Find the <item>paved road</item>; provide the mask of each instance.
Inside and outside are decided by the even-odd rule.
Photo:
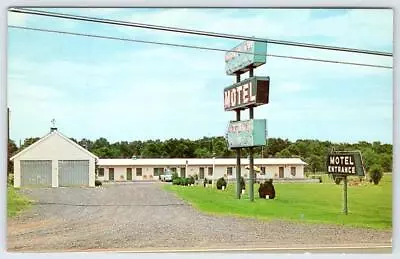
[[[383,231],[352,228],[328,225],[312,225],[279,221],[267,222],[249,219],[202,214],[170,193],[163,191],[160,183],[135,183],[131,184],[112,184],[99,188],[47,188],[25,189],[21,191],[37,201],[33,208],[8,222],[8,250],[29,251],[123,250],[132,251],[181,249],[192,250],[235,248],[251,249],[256,248],[309,248],[317,246],[361,246],[390,245],[391,231]]]

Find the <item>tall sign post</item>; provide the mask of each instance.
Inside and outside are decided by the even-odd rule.
[[[267,44],[262,42],[244,41],[230,51],[225,54],[225,68],[227,75],[236,75],[236,83],[224,89],[224,107],[225,111],[236,111],[236,120],[229,123],[227,135],[229,149],[236,149],[236,183],[237,187],[236,194],[237,199],[240,199],[241,191],[240,181],[241,177],[241,148],[245,147],[249,147],[249,161],[250,167],[249,192],[250,200],[254,202],[254,168],[253,147],[258,146],[264,146],[266,138],[266,124],[264,119],[264,128],[254,120],[254,107],[268,103],[269,99],[269,77],[255,77],[253,73],[255,68],[266,63],[266,54]],[[244,122],[240,121],[240,111],[249,108],[249,120]],[[241,81],[241,74],[249,72],[249,78]],[[262,144],[257,142],[258,136],[263,138]]]
[[[348,216],[348,199],[347,176],[358,176],[360,177],[365,176],[365,170],[363,165],[362,156],[360,151],[334,151],[328,155],[327,168],[328,174],[332,174],[338,177],[342,177],[344,181],[343,192],[343,213]]]
[[[241,173],[241,150],[242,149],[238,148],[236,150],[236,198],[239,199],[240,199],[241,192],[242,192],[240,183]],[[240,113],[240,108],[239,108],[235,110],[236,114],[236,121],[238,121],[239,122],[241,118]],[[240,73],[236,73],[236,83],[240,83]]]

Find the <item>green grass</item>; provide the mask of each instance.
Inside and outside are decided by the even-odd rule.
[[[307,223],[325,223],[379,229],[392,229],[392,186],[391,175],[384,175],[379,185],[374,185],[366,182],[361,186],[348,186],[348,215],[343,215],[343,185],[336,185],[331,181],[324,184],[310,183],[278,183],[274,184],[276,192],[276,198],[273,200],[258,199],[258,185],[255,185],[255,201],[250,203],[248,195],[248,187],[242,199],[238,200],[235,198],[236,186],[233,184],[228,185],[227,191],[220,191],[215,188],[205,188],[202,186],[188,187],[171,185],[164,185],[164,188],[175,193],[201,211],[213,214],[233,215],[243,217],[252,217],[265,220],[271,220],[275,219],[304,222]]]
[[[30,206],[30,202],[28,198],[18,193],[16,189],[12,187],[8,187],[7,190],[7,214],[10,218],[16,215],[22,211]]]

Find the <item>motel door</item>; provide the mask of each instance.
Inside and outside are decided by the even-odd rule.
[[[284,178],[284,167],[279,167],[279,178]]]
[[[199,179],[204,179],[204,167],[200,167],[199,170]]]
[[[127,180],[130,181],[132,180],[132,168],[127,168]]]
[[[185,167],[181,167],[180,169],[180,173],[181,177],[185,178],[186,176],[186,168]]]
[[[114,180],[114,168],[109,168],[109,180],[112,181]]]

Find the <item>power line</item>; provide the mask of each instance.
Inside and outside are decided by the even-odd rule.
[[[162,26],[116,20],[76,15],[66,14],[44,11],[38,11],[29,9],[17,8],[13,8],[8,11],[19,13],[59,18],[91,22],[115,25],[133,27],[173,32],[196,35],[221,38],[243,40],[262,42],[273,44],[285,45],[308,48],[313,48],[336,51],[351,52],[357,53],[392,57],[394,53],[360,49],[339,47],[333,46],[322,45],[288,41],[269,39],[251,37],[229,34],[211,32],[196,30],[186,29],[174,27]]]
[[[7,27],[11,28],[52,33],[86,37],[95,38],[114,40],[124,41],[131,42],[166,46],[177,47],[206,50],[224,52],[230,51],[225,49],[218,48],[214,48],[198,46],[182,44],[178,44],[162,42],[149,41],[132,39],[99,35],[80,33],[71,32],[45,29],[10,25]],[[310,61],[314,61],[319,62],[340,64],[353,65],[379,68],[392,69],[392,66],[377,65],[361,63],[350,62],[342,61],[329,60],[310,58],[295,56],[290,56],[273,54],[261,53],[255,53],[254,55],[268,56],[272,57],[292,59]],[[246,54],[254,54],[250,52],[239,51],[231,51],[231,52]]]

